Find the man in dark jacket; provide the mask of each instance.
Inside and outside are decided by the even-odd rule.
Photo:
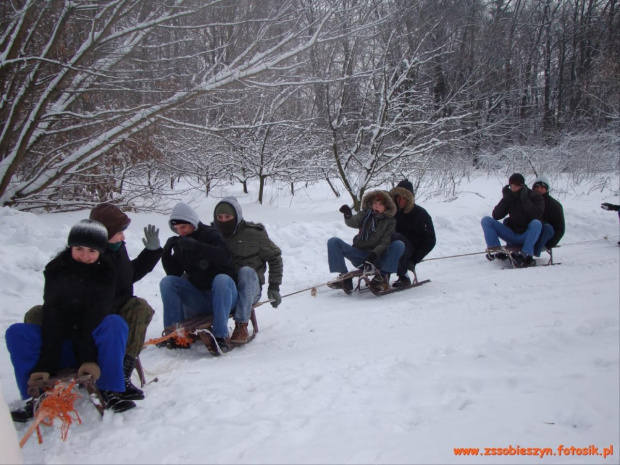
[[[272,300],[271,305],[276,308],[281,302],[280,289],[283,273],[283,263],[280,249],[269,237],[263,225],[259,223],[248,222],[243,217],[241,207],[236,198],[231,196],[223,198],[216,206],[214,210],[214,225],[223,235],[231,249],[233,256],[233,266],[237,274],[237,283],[238,298],[234,314],[235,328],[231,337],[231,342],[239,344],[247,343],[250,337],[247,326],[251,315],[252,305],[258,301],[262,293],[262,287],[265,283],[265,272],[268,264],[269,270],[269,282],[267,294],[268,298]]]
[[[565,232],[565,222],[562,205],[555,199],[549,195],[550,186],[548,179],[544,176],[540,176],[534,182],[532,189],[542,195],[544,202],[544,212],[542,230],[540,235],[534,247],[534,256],[539,257],[543,247],[550,249],[557,246]]]
[[[392,286],[397,288],[409,286],[411,282],[407,274],[408,269],[414,270],[416,265],[436,246],[436,237],[432,219],[426,210],[415,203],[412,182],[403,179],[395,188],[390,191],[390,195],[399,209],[395,215],[396,223],[395,233],[391,240],[400,240],[404,242],[406,248],[399,262],[397,273],[399,278]]]
[[[124,400],[139,400],[144,399],[144,392],[132,384],[131,377],[137,358],[144,345],[147,329],[154,313],[153,309],[146,300],[135,296],[133,285],[153,270],[161,258],[162,250],[158,236],[159,230],[152,225],[148,225],[144,230],[145,236],[142,240],[145,247],[135,260],[131,260],[126,247],[124,232],[130,225],[131,219],[115,205],[108,203],[101,203],[92,209],[89,218],[100,222],[107,228],[108,242],[105,255],[113,265],[116,273],[116,280],[113,309],[115,314],[120,315],[128,323],[129,333],[124,361],[125,391],[118,394]],[[41,306],[36,306],[27,312],[24,323],[41,324]]]
[[[229,349],[228,319],[237,302],[237,290],[234,278],[236,274],[232,266],[232,254],[226,241],[217,228],[200,223],[197,213],[187,204],[179,203],[173,208],[169,221],[170,229],[179,235],[169,238],[164,247],[162,258],[162,264],[167,276],[160,281],[160,288],[164,310],[164,326],[168,327],[197,314],[213,314],[214,318],[212,332],[221,350],[226,353]]]
[[[499,238],[505,240],[508,245],[522,245],[522,250],[512,256],[516,267],[534,266],[536,263],[533,257],[534,246],[540,235],[544,211],[544,200],[540,194],[531,190],[526,186],[524,177],[518,172],[509,177],[509,184],[502,189],[503,196],[492,212],[492,217],[484,217],[481,222],[487,246],[487,252],[495,252],[501,248]],[[502,223],[497,221],[507,216],[509,217]]]

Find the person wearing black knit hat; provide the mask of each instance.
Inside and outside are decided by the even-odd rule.
[[[42,324],[15,323],[6,330],[5,339],[11,357],[20,394],[27,401],[24,408],[10,412],[15,422],[25,422],[34,417],[34,395],[38,394],[40,385],[65,368],[77,368],[78,376],[90,375],[95,381],[106,402],[106,407],[115,412],[121,412],[135,407],[135,403],[119,398],[117,393],[124,391],[123,360],[129,327],[122,317],[113,314],[115,283],[115,273],[114,266],[103,252],[107,245],[107,229],[100,223],[93,220],[82,220],[71,228],[67,242],[68,246],[46,265],[42,312]],[[72,347],[72,355],[66,350]]]
[[[104,251],[113,264],[116,272],[116,279],[114,307],[114,312],[124,318],[129,327],[129,333],[124,361],[124,370],[126,385],[125,390],[118,395],[123,399],[130,400],[139,400],[144,399],[144,392],[132,383],[131,378],[139,354],[144,346],[148,326],[154,314],[154,310],[145,299],[134,296],[134,284],[152,271],[159,261],[162,253],[158,236],[159,232],[152,224],[144,228],[145,236],[142,240],[146,247],[135,260],[130,259],[126,246],[124,233],[130,224],[131,219],[115,205],[108,203],[100,203],[90,211],[90,220],[95,220],[99,222],[105,227],[106,237]],[[41,324],[42,316],[42,307],[38,305],[29,310],[24,317],[24,323]]]
[[[411,286],[411,281],[408,275],[408,270],[414,271],[416,265],[436,246],[436,235],[431,217],[424,208],[416,204],[412,183],[405,179],[389,192],[399,210],[394,217],[396,221],[396,233],[392,236],[392,240],[401,240],[405,245],[405,251],[400,259],[397,272],[399,279],[392,284],[396,288]]]
[[[162,258],[162,264],[167,276],[160,281],[160,288],[163,305],[164,328],[169,328],[180,321],[199,314],[213,314],[214,318],[212,332],[221,351],[226,353],[230,348],[230,338],[227,325],[230,313],[235,307],[237,299],[236,276],[232,263],[232,254],[228,244],[217,228],[203,224],[199,219],[198,214],[188,205],[181,202],[174,206],[169,218],[169,227],[178,235],[169,238],[164,247]],[[169,348],[178,348],[173,340],[169,340],[164,344]]]
[[[549,194],[550,186],[549,180],[545,175],[538,176],[532,185],[532,189],[542,195],[544,202],[544,207],[543,224],[540,236],[534,247],[534,256],[539,257],[543,247],[548,250],[556,247],[563,236],[565,232],[565,221],[562,204]]]
[[[522,249],[513,255],[513,263],[518,267],[525,267],[537,265],[534,256],[534,248],[542,229],[542,223],[545,205],[543,197],[539,193],[529,189],[522,174],[515,173],[510,176],[508,183],[502,190],[502,198],[492,211],[492,216],[486,216],[480,221],[484,233],[488,254],[494,254],[501,248],[500,238],[506,241],[507,245],[521,245]],[[497,221],[507,217],[502,224]]]

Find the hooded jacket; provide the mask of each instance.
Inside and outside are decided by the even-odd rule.
[[[410,260],[417,264],[433,249],[436,244],[436,237],[432,219],[426,210],[415,203],[415,195],[409,190],[402,187],[396,187],[389,192],[396,205],[396,197],[399,196],[405,199],[406,203],[404,209],[399,209],[394,217],[396,221],[395,231],[403,235],[409,243],[407,246],[411,246],[413,250]]]
[[[397,208],[394,202],[387,191],[378,190],[368,192],[363,198],[361,205],[361,211],[349,218],[345,218],[345,224],[350,227],[360,229],[360,231],[353,239],[353,247],[357,248],[368,253],[374,252],[380,258],[390,244],[392,235],[395,231],[396,222],[394,218]],[[365,219],[372,214],[372,205],[373,199],[377,196],[382,196],[386,208],[385,213],[376,219],[376,228],[365,241],[361,229]]]
[[[544,207],[543,222],[551,225],[554,230],[554,236],[545,244],[542,245],[548,248],[556,247],[563,236],[565,232],[565,222],[563,208],[559,201],[549,195],[551,188],[549,180],[544,176],[538,176],[533,185],[539,182],[546,184],[547,192],[542,194],[544,201]]]
[[[280,248],[271,240],[262,224],[250,222],[243,219],[242,208],[235,197],[224,197],[216,206],[214,210],[214,226],[218,224],[215,213],[217,206],[223,203],[229,204],[236,211],[235,220],[236,224],[231,236],[224,235],[233,255],[233,266],[236,272],[243,266],[248,266],[256,271],[261,286],[265,284],[265,273],[268,264],[269,270],[269,288],[279,290],[283,275],[283,263]]]

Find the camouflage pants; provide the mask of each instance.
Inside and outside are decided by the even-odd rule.
[[[137,297],[131,297],[117,314],[124,318],[127,323],[129,328],[129,332],[125,354],[135,359],[143,348],[146,335],[147,328],[155,312],[145,299]],[[25,314],[24,323],[42,325],[42,306],[38,305],[33,307]]]

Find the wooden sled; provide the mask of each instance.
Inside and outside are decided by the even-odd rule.
[[[208,351],[215,356],[220,356],[223,352],[219,347],[211,331],[213,320],[213,314],[208,315],[198,315],[180,322],[163,330],[162,337],[155,342],[159,346],[167,346],[171,348],[189,348],[191,344],[199,340],[206,346]],[[251,342],[255,337],[258,331],[258,326],[255,311],[256,310],[252,309],[250,320],[252,324],[252,332],[247,342]],[[245,344],[237,344],[230,342],[231,349]],[[148,341],[152,343],[155,341]]]
[[[498,258],[502,260],[509,260],[509,261],[513,268],[516,268],[512,255],[513,254],[521,251],[523,247],[516,245],[506,245],[495,251],[491,253],[487,251],[486,257],[490,262]],[[546,252],[549,256],[548,262],[538,266],[545,266],[560,265],[560,262],[554,262],[553,257],[553,248],[544,248],[544,252]],[[559,246],[554,247],[558,248]]]

